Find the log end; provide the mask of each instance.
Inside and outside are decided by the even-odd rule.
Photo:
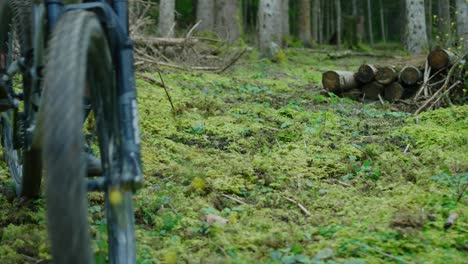
[[[421,71],[417,68],[412,66],[406,66],[408,67],[404,67],[400,72],[399,78],[402,83],[408,86],[415,85],[422,77]]]
[[[368,64],[364,64],[360,66],[358,71],[356,75],[356,79],[362,83],[368,83],[374,80],[375,76],[376,72],[377,74],[377,69],[373,66]]]
[[[429,55],[428,56],[428,63],[431,68],[435,70],[439,70],[445,67],[449,66],[452,54],[445,50],[441,49],[436,49],[432,51],[431,51]]]
[[[362,93],[364,97],[364,99],[368,99],[373,100],[378,99],[378,95],[381,94],[383,94],[384,86],[381,84],[375,81],[374,81],[362,87]]]
[[[332,92],[340,88],[340,77],[338,73],[334,71],[328,71],[322,74],[322,84],[325,90]]]
[[[383,67],[379,68],[376,74],[375,78],[378,83],[386,85],[391,83],[396,79],[397,75],[397,74],[396,70],[392,67]]]
[[[397,82],[393,82],[393,83],[385,87],[384,96],[384,98],[388,101],[393,102],[398,99],[401,99],[404,93],[404,89],[401,84]]]

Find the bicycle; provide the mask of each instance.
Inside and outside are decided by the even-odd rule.
[[[66,5],[60,0],[43,0],[39,3],[28,0],[0,0],[0,120],[3,151],[18,196],[36,199],[41,193],[41,177],[44,166],[46,184],[45,193],[49,233],[52,255],[55,263],[93,263],[87,215],[87,191],[104,191],[108,235],[109,263],[136,263],[136,255],[132,195],[142,184],[138,114],[133,63],[133,48],[128,31],[128,4],[126,0],[93,0],[82,3]],[[103,173],[100,177],[88,177],[82,156],[84,145],[83,121],[85,117],[84,97],[90,98],[95,120]]]

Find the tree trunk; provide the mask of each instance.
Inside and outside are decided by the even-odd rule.
[[[432,26],[433,22],[432,7],[432,0],[426,0],[427,5],[426,6],[426,14],[427,12],[426,18],[427,24],[426,22],[427,28],[426,26],[428,40],[429,44],[429,48],[432,49],[433,42],[432,35],[432,30],[433,32]]]
[[[260,0],[259,4],[258,17],[259,40],[259,44],[260,50],[263,56],[270,58],[272,58],[276,56],[280,49],[281,37],[281,0]]]
[[[450,43],[451,32],[450,5],[450,0],[440,0],[438,1],[439,7],[438,5],[439,14],[438,18],[439,24],[439,36],[441,41],[441,45],[444,47],[449,47]]]
[[[338,49],[342,48],[341,47],[341,35],[342,31],[341,27],[342,23],[341,18],[342,17],[341,12],[341,1],[339,0],[335,0],[336,18],[336,33],[337,39],[336,41]]]
[[[298,19],[297,23],[298,27],[298,34],[299,38],[303,44],[304,46],[309,47],[311,46],[311,30],[310,9],[310,0],[299,0],[298,5],[299,3],[298,14]]]
[[[420,54],[424,51],[427,46],[427,38],[425,20],[424,4],[424,0],[406,0],[406,13],[407,29],[406,48],[410,53],[415,54]]]
[[[369,33],[368,31],[370,43],[372,46],[374,43],[373,33],[372,22],[372,16],[371,1],[369,0],[367,0],[368,19],[368,27]]]
[[[353,72],[345,71],[328,71],[322,74],[322,82],[324,89],[330,92],[342,92],[346,91],[351,90],[358,87],[358,83],[355,80]]]
[[[320,11],[320,1],[318,0],[313,0],[313,2],[312,9],[313,7],[312,14],[312,34],[313,38],[316,43],[319,43],[319,33],[318,33],[320,29],[319,30]]]
[[[282,0],[282,7],[281,11],[282,19],[282,36],[285,37],[289,36],[290,34],[289,15],[289,0]]]
[[[382,39],[385,44],[386,41],[385,24],[384,14],[384,10],[382,0],[379,0],[380,8],[380,19],[381,29]]]
[[[352,0],[352,14],[353,16],[357,16],[357,0]]]
[[[467,0],[456,0],[456,8],[457,36],[457,40],[458,44],[462,49],[464,52],[468,51],[468,5],[466,1]]]
[[[230,44],[234,42],[240,37],[241,27],[240,6],[240,2],[236,0],[217,0],[216,3],[215,29],[216,34],[221,38],[225,40]],[[281,28],[281,25],[278,26]]]
[[[319,43],[322,44],[324,43],[323,38],[324,40],[324,2],[320,0],[319,1],[319,16],[318,33]]]
[[[175,19],[175,0],[169,0],[165,1],[160,1],[159,12],[158,34],[159,36],[164,37],[173,37],[174,35]]]
[[[197,29],[199,31],[212,31],[214,28],[214,10],[215,12],[214,5],[215,4],[214,0],[198,0],[197,3],[197,21],[201,21]]]

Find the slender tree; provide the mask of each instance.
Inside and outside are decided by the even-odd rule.
[[[342,27],[341,29],[342,24],[341,17],[342,19],[341,10],[341,1],[339,0],[335,0],[336,19],[336,34],[337,38],[336,39],[337,47],[340,48],[341,48],[341,41]]]
[[[215,1],[213,0],[198,0],[197,3],[197,10],[196,8],[197,21],[201,21],[200,25],[198,26],[198,30],[201,31],[212,31],[214,28],[214,21]]]
[[[275,57],[278,53],[280,49],[281,37],[282,33],[281,26],[281,0],[260,0],[259,3],[258,15],[259,43],[260,50],[263,56],[270,58]]]
[[[324,0],[319,0],[319,18],[318,29],[318,33],[319,43],[322,44],[324,43],[324,6]]]
[[[457,32],[457,41],[460,46],[464,51],[464,52],[468,51],[468,5],[465,0],[456,0],[456,10]]]
[[[370,43],[372,46],[374,43],[373,33],[372,22],[372,10],[371,1],[369,0],[367,0],[367,4],[368,18],[368,31]]]
[[[310,5],[310,0],[299,0],[298,5],[299,3],[298,12],[298,19],[297,23],[298,27],[298,34],[299,38],[303,44],[304,46],[309,47],[311,46],[311,34]]]
[[[428,37],[429,45],[431,48],[432,46],[432,30],[433,32],[432,26],[433,22],[432,5],[432,0],[426,0],[426,8],[425,10],[427,15],[426,16],[426,22],[427,27],[426,28]]]
[[[159,12],[158,34],[159,36],[164,37],[170,37],[174,36],[175,18],[175,0],[163,0],[165,1],[160,1]]]
[[[424,51],[427,46],[427,36],[426,32],[425,21],[424,0],[406,0],[407,33],[406,43],[406,47],[409,52],[413,54],[420,54]]]
[[[352,0],[352,14],[353,16],[357,16],[357,0]]]
[[[290,34],[289,14],[289,0],[282,0],[281,17],[282,15],[282,33],[283,37],[285,36],[289,36]]]
[[[383,0],[379,0],[380,8],[380,16],[381,32],[383,42],[386,42],[386,38],[385,25],[384,13],[384,9],[382,1]]]
[[[319,30],[320,12],[320,1],[318,0],[313,0],[312,9],[312,34],[313,38],[316,43],[319,43]]]
[[[451,28],[450,7],[450,0],[439,0],[438,3],[438,11],[439,13],[438,18],[439,24],[438,22],[439,30],[439,36],[441,40],[441,44],[446,47],[449,46],[451,35]]]
[[[236,0],[217,0],[215,8],[216,8],[215,23],[215,31],[217,35],[221,38],[225,40],[229,43],[232,43],[237,40],[240,36],[241,29],[240,6],[240,2]]]

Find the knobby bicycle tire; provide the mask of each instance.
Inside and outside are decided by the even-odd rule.
[[[42,122],[41,126],[43,138],[43,155],[47,174],[46,183],[46,197],[50,238],[52,243],[52,253],[55,263],[92,263],[87,216],[87,204],[85,182],[85,165],[81,157],[84,145],[83,126],[83,97],[86,86],[90,92],[97,129],[102,164],[106,178],[110,181],[119,174],[121,154],[118,114],[118,101],[114,78],[114,71],[107,41],[98,20],[94,14],[86,11],[70,11],[63,15],[56,26],[50,41],[43,96],[40,113]],[[106,191],[106,213],[108,229],[109,253],[109,263],[135,263],[135,249],[133,215],[131,192],[118,193],[119,199],[109,199],[109,195],[115,194],[115,190],[111,188]]]

